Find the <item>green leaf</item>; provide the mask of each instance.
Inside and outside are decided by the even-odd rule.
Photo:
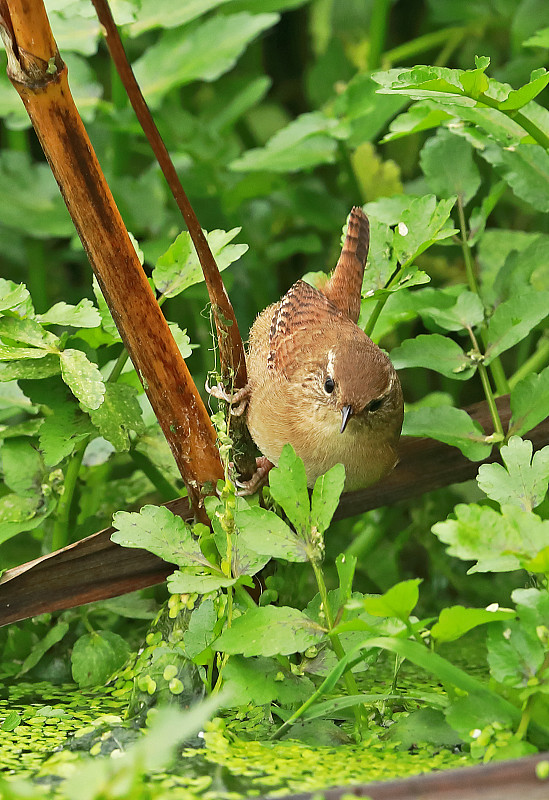
[[[66,349],[60,353],[61,376],[77,399],[90,409],[98,409],[103,401],[105,393],[105,383],[97,365],[90,361],[83,351],[75,349]]]
[[[44,357],[32,356],[29,360],[11,361],[8,363],[0,364],[0,381],[10,381],[14,379],[43,379],[51,377],[60,373],[60,363],[58,355],[45,353],[40,350],[34,350],[33,353],[40,353]],[[0,355],[2,350],[0,346]]]
[[[168,576],[168,589],[170,593],[175,594],[194,594],[192,593],[205,594],[215,591],[221,588],[226,588],[237,583],[238,578],[229,578],[220,573],[216,574],[208,572],[187,569],[177,571]]]
[[[160,293],[168,297],[173,297],[182,292],[190,286],[202,282],[204,278],[201,266],[189,233],[185,231],[180,234],[169,248],[158,260],[152,274],[155,286]],[[237,260],[248,250],[248,246],[244,244],[228,244],[240,233],[241,228],[237,227],[227,232],[222,230],[215,230],[204,233],[220,272],[225,269],[232,263]]]
[[[127,452],[130,447],[130,431],[134,431],[139,434],[144,433],[145,429],[141,408],[137,399],[137,391],[134,387],[124,384],[106,383],[105,388],[105,397],[98,409],[89,411],[91,420],[104,438],[111,442],[118,452]]]
[[[22,497],[11,493],[0,496],[0,544],[8,540],[21,532],[35,530],[52,512],[56,506],[56,500],[36,494],[30,497]]]
[[[54,399],[48,404],[54,413],[46,417],[39,431],[39,443],[46,466],[52,467],[58,464],[75,450],[83,440],[96,432],[88,417],[72,402],[66,401],[58,405]]]
[[[13,310],[19,317],[32,316],[32,306],[29,292],[24,283],[18,284],[12,281],[0,277],[0,313],[9,310]]]
[[[65,621],[60,620],[50,628],[46,634],[32,649],[30,653],[24,661],[18,674],[20,676],[28,672],[36,666],[48,650],[64,638],[69,629],[69,624]]]
[[[174,6],[172,0],[141,0],[138,17],[129,27],[129,33],[131,37],[135,37],[150,29],[158,27],[165,29],[170,29],[188,23],[209,11],[222,5],[231,0],[189,0],[182,4]]]
[[[152,505],[145,505],[139,513],[121,512],[114,513],[113,524],[117,529],[111,536],[112,541],[125,547],[142,548],[146,549],[168,562],[184,567],[189,566],[210,566],[200,549],[198,542],[193,539],[190,527],[182,518],[175,515],[166,508]]]
[[[462,409],[446,406],[431,408],[427,407],[409,411],[405,416],[402,434],[410,436],[428,436],[450,445],[458,447],[465,456],[472,461],[479,461],[489,457],[493,444],[484,441],[484,433],[480,425],[475,421]]]
[[[189,337],[187,334],[186,329],[182,330],[176,323],[168,323],[170,330],[183,359],[191,357],[194,348],[191,346]]]
[[[0,338],[28,344],[34,347],[49,351],[55,350],[59,341],[58,337],[47,331],[36,321],[29,319],[21,319],[13,317],[0,317]]]
[[[338,506],[345,482],[345,469],[343,464],[336,464],[323,475],[318,478],[313,489],[311,501],[311,513],[310,520],[311,528],[315,528],[321,534],[327,530],[332,520],[334,514]]]
[[[419,742],[432,744],[441,747],[454,748],[461,744],[462,740],[457,733],[453,730],[445,719],[442,711],[430,708],[422,708],[402,716],[390,727],[386,739],[391,742],[398,742],[397,750],[414,750]]]
[[[437,523],[432,528],[433,533],[443,542],[448,545],[448,554],[464,560],[473,560],[477,562],[468,572],[504,572],[521,568],[525,558],[535,556],[547,543],[549,532],[549,521],[542,521],[532,512],[524,512],[515,506],[508,505],[504,506],[501,513],[489,507],[473,504],[458,504],[454,510],[456,518]]]
[[[290,444],[284,444],[277,468],[272,469],[269,474],[269,484],[271,493],[275,500],[282,508],[297,532],[303,536],[307,534],[310,528],[310,506],[305,469],[302,461],[297,455]]]
[[[421,334],[414,339],[405,339],[401,346],[391,350],[391,361],[397,370],[414,367],[420,367],[433,370],[455,380],[466,380],[472,376],[476,370],[476,366],[458,344],[450,338],[437,334]]]
[[[339,554],[335,561],[339,582],[340,595],[343,604],[347,603],[351,599],[352,591],[352,585],[357,562],[357,557],[351,554]]]
[[[314,685],[308,677],[301,675],[297,675],[282,669],[277,660],[260,657],[251,659],[236,655],[230,658],[223,671],[224,685],[229,693],[230,707],[247,706],[250,702],[254,705],[264,705],[275,702],[284,706],[305,701],[314,691]]]
[[[537,672],[543,664],[545,654],[543,645],[535,630],[525,625],[522,619],[511,620],[489,627],[487,641],[488,653],[487,657],[492,677],[503,685],[518,688],[527,687],[535,678]]]
[[[373,616],[380,617],[396,617],[406,623],[409,619],[411,613],[417,604],[419,597],[419,585],[423,579],[410,579],[396,584],[383,594],[379,595],[365,595],[362,601],[364,609]]]
[[[449,237],[456,232],[452,225],[448,223],[450,213],[455,203],[455,197],[437,202],[433,194],[415,199],[403,212],[397,228],[394,234],[393,244],[397,259],[401,265],[410,263],[435,242]]]
[[[478,151],[481,156],[494,166],[497,171],[512,189],[516,196],[527,203],[539,212],[549,212],[549,153],[539,144],[520,143],[510,147],[500,146],[488,138],[482,142],[482,147]]]
[[[451,114],[441,108],[430,100],[422,102],[418,102],[411,106],[409,109],[392,120],[389,126],[389,131],[381,141],[386,142],[409,135],[414,133],[418,133],[438,127],[444,122],[452,118]]]
[[[6,716],[0,727],[1,731],[10,732],[12,731],[21,724],[22,718],[16,710],[11,710]]]
[[[64,302],[60,302],[51,307],[46,313],[36,316],[36,318],[42,325],[49,325],[53,324],[73,327],[78,328],[93,328],[101,325],[101,318],[99,312],[93,305],[91,300],[84,298],[76,306],[68,304]]]
[[[481,300],[477,294],[469,291],[462,291],[453,305],[441,308],[433,307],[419,308],[419,312],[423,318],[431,319],[439,326],[448,331],[457,331],[469,328],[473,328],[480,324],[484,319],[484,308]]]
[[[126,641],[119,635],[111,631],[103,630],[81,636],[75,643],[71,654],[72,675],[75,682],[82,688],[102,685],[119,669],[123,666],[131,651]]]
[[[341,121],[326,116],[320,112],[310,112],[299,116],[271,138],[263,148],[256,148],[249,150],[230,164],[230,169],[237,171],[268,171],[284,173],[307,170],[319,164],[332,163],[336,161],[338,145],[337,141],[342,135]]]
[[[540,292],[532,288],[526,287],[520,295],[512,297],[498,306],[489,322],[486,342],[485,363],[489,364],[496,356],[512,347],[526,337],[531,330],[549,314],[549,292]]]
[[[510,425],[510,433],[521,435],[529,431],[541,422],[547,417],[547,411],[549,407],[549,367],[546,367],[541,373],[529,375],[518,383],[511,391],[510,404],[512,413]]]
[[[232,68],[249,43],[261,33],[274,25],[279,19],[278,14],[256,14],[240,13],[223,16],[216,16],[197,26],[191,26],[166,32],[156,43],[148,47],[134,65],[135,76],[151,109],[157,108],[165,94],[173,88],[182,86],[196,80],[213,81]]]
[[[70,237],[74,232],[73,225],[49,166],[45,163],[32,163],[30,153],[4,149],[0,155],[0,196],[10,200],[0,204],[0,224],[39,239],[62,237]]]
[[[217,620],[217,612],[212,599],[208,598],[202,600],[198,606],[194,608],[190,618],[188,627],[185,633],[183,643],[186,655],[193,660],[210,646],[212,642],[217,636],[216,628]]]
[[[322,628],[299,610],[289,607],[266,606],[249,610],[241,616],[233,620],[232,626],[224,630],[220,637],[215,642],[215,649],[230,654],[241,654],[247,657],[260,656],[289,655],[296,652],[303,652],[323,638],[325,634]]]
[[[516,612],[509,609],[500,609],[495,603],[493,608],[489,607],[485,609],[464,607],[460,605],[447,607],[442,610],[438,620],[431,629],[431,636],[439,642],[455,641],[471,630],[479,626],[496,621],[516,618]]]
[[[0,450],[0,454],[4,481],[7,487],[20,496],[31,496],[41,493],[41,485],[44,474],[44,465],[40,454],[32,441],[26,438],[15,438],[4,442]]]
[[[477,480],[479,487],[493,500],[501,504],[514,504],[524,511],[530,511],[541,503],[547,492],[549,477],[549,445],[533,454],[533,447],[532,443],[517,436],[512,436],[507,444],[501,448],[501,456],[505,465],[496,464],[480,465]]]
[[[306,545],[303,540],[294,533],[283,520],[274,513],[258,506],[256,506],[236,513],[236,524],[246,545],[257,553],[276,558],[280,558],[293,562],[306,562],[308,557]]]
[[[430,189],[437,196],[447,198],[457,195],[461,198],[463,205],[467,204],[476,194],[480,186],[481,180],[479,171],[473,159],[473,147],[464,139],[454,135],[445,129],[439,129],[436,135],[427,140],[420,154],[420,163]]]
[[[518,110],[534,99],[549,84],[549,73],[544,69],[534,71],[539,74],[532,73],[529,83],[524,85],[516,90],[512,90],[505,101],[499,103],[499,109],[503,111],[514,111]]]

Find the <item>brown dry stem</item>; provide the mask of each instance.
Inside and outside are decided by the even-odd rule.
[[[216,444],[216,435],[204,405],[176,345],[145,276],[72,98],[67,79],[67,69],[60,56],[53,38],[42,0],[0,0],[0,25],[8,56],[8,74],[24,103],[120,333],[174,455],[194,508],[201,516],[199,499],[202,486],[223,476]]]

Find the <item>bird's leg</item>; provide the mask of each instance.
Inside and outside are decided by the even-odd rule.
[[[241,482],[236,480],[236,485],[239,487],[238,496],[248,496],[253,494],[266,483],[267,477],[274,464],[265,457],[261,456],[256,459],[256,470],[254,474],[249,480]]]
[[[230,413],[234,416],[240,416],[245,412],[249,400],[250,392],[249,386],[247,385],[236,392],[232,394],[228,393],[221,384],[210,387],[208,381],[205,382],[205,388],[208,394],[218,399],[223,400],[230,405]]]

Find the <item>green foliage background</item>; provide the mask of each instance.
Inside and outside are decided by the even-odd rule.
[[[535,454],[519,439],[546,417],[549,404],[549,339],[545,325],[549,302],[549,114],[548,107],[549,7],[544,0],[206,0],[113,0],[112,7],[136,74],[203,227],[209,231],[242,332],[299,277],[331,270],[340,250],[340,232],[352,204],[365,206],[373,233],[360,323],[390,353],[400,373],[407,405],[405,433],[441,439],[478,462],[505,442],[505,467],[482,467],[477,482],[453,487],[331,526],[327,533],[324,575],[329,588],[344,584],[338,554],[357,561],[354,589],[382,595],[381,606],[361,605],[362,613],[398,618],[398,636],[420,636],[417,619],[441,614],[430,635],[440,644],[488,622],[491,676],[522,713],[519,724],[506,706],[501,729],[516,728],[521,742],[531,714],[547,727],[547,647],[544,616],[547,591],[547,449]],[[183,492],[175,466],[91,276],[89,266],[16,92],[5,77],[0,79],[0,260],[0,460],[4,483],[0,496],[0,570],[21,563],[107,526],[117,511],[122,533],[124,513],[148,503],[160,503]],[[199,389],[214,366],[207,296],[179,215],[108,58],[91,3],[59,0],[46,4],[77,104],[123,217],[134,238]],[[215,536],[199,541],[149,510],[140,516],[146,536],[160,529],[164,556],[180,543],[180,570],[170,579],[173,593],[225,589],[227,597],[273,557],[285,560],[284,570],[267,567],[262,607],[253,612],[269,632],[273,614],[314,616],[315,575],[300,562],[317,557],[285,527],[236,506],[236,517],[251,555],[239,574],[225,575],[222,563],[211,564],[204,584],[203,564],[218,558],[230,496],[209,508]],[[1,675],[64,680],[71,676],[83,686],[101,682],[121,665],[143,636],[163,587],[122,604],[105,604],[0,630]],[[495,435],[487,437],[460,408],[483,398],[491,402]],[[242,645],[223,633],[220,648],[244,671],[242,653],[265,659],[273,653],[250,649],[245,626]],[[454,703],[446,719],[475,750],[470,710]],[[483,606],[514,602],[527,623],[487,617]],[[500,428],[492,398],[511,393],[511,427]],[[202,605],[194,636],[221,624],[212,604]],[[416,641],[394,642],[388,627],[385,648],[414,661]],[[282,657],[309,646],[307,636],[293,650],[286,637],[297,630],[292,620],[274,650]],[[476,755],[485,755],[500,734],[485,731],[497,703],[477,726],[485,733]],[[254,552],[253,530],[271,524],[269,546]],[[515,654],[522,636],[528,641],[526,664]],[[417,655],[422,666],[438,675],[435,661]],[[399,614],[387,599],[395,583]],[[234,665],[228,672],[236,686],[243,675]],[[541,686],[534,706],[529,678]],[[511,631],[512,646],[502,643],[504,630]],[[97,670],[86,668],[93,649]],[[457,610],[474,605],[476,617]],[[129,627],[125,614],[142,620]],[[291,510],[276,496],[292,523]]]

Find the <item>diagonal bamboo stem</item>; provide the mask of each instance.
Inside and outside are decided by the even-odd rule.
[[[146,279],[70,93],[66,68],[56,47],[42,0],[0,0],[0,29],[8,55],[8,75],[24,103],[120,333],[170,446],[188,490],[194,510],[200,514],[200,493],[203,485],[223,477],[223,472],[215,442],[216,436],[207,412]]]

